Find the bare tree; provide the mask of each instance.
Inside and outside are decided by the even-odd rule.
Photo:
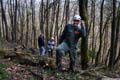
[[[85,22],[86,29],[87,33],[86,37],[84,37],[82,38],[81,47],[81,57],[82,69],[86,69],[87,68],[87,64],[89,60],[88,55],[88,20],[87,7],[87,2],[89,1],[85,0],[78,0],[79,2],[79,12],[82,18]]]
[[[33,36],[32,34],[33,38],[33,43],[36,48],[36,33],[35,20],[35,1],[33,0],[31,0],[31,4],[32,16],[32,30]]]
[[[8,35],[9,37],[8,30],[8,25],[6,17],[6,15],[3,5],[3,0],[0,0],[1,7],[2,17],[3,22],[2,20],[3,23],[4,21],[5,29],[6,37],[5,35],[6,40],[10,41],[9,40],[9,38]]]
[[[100,37],[100,41],[99,48],[98,52],[96,56],[96,62],[95,60],[97,66],[98,64],[99,56],[101,53],[102,45],[103,41],[102,43],[103,34],[102,36],[103,30],[103,12],[104,0],[102,0],[100,12],[100,30],[99,28],[100,32],[99,37]]]
[[[115,37],[116,23],[116,0],[113,0],[113,16],[111,30],[111,43],[110,52],[109,63],[108,67],[109,65],[109,69],[112,69],[113,68],[116,54],[115,52],[114,54],[115,50]]]

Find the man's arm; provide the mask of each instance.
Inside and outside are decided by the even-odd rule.
[[[67,25],[66,25],[63,31],[59,41],[59,44],[62,43],[65,37],[66,32],[67,28]]]
[[[80,37],[86,37],[87,33],[86,35],[86,31],[84,23],[81,23],[81,28],[82,36]]]
[[[86,30],[83,26],[82,29],[82,37],[86,37],[87,33],[86,35]]]

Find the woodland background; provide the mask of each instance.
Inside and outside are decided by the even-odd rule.
[[[44,33],[46,45],[49,38],[53,36],[55,38],[56,44],[57,45],[60,36],[64,28],[65,24],[73,22],[72,21],[72,17],[76,14],[80,14],[84,22],[87,33],[87,36],[79,41],[78,48],[79,54],[82,53],[88,53],[90,57],[90,61],[89,62],[90,64],[94,64],[97,66],[102,65],[107,66],[110,70],[114,68],[115,66],[119,66],[120,64],[120,0],[0,0],[0,49],[2,49],[8,44],[4,44],[5,42],[11,44],[23,45],[28,48],[37,49],[38,49],[37,41],[39,34]]]

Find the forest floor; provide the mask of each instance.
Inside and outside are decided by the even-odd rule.
[[[38,50],[34,51],[31,49],[24,49],[20,46],[13,46],[13,44],[10,44],[6,43],[9,44],[1,47],[3,48],[0,48],[0,80],[120,80],[120,66],[118,65],[114,70],[110,71],[106,67],[102,65],[95,67],[93,66],[95,65],[90,65],[90,67],[86,70],[81,70],[81,68],[80,63],[77,63],[76,70],[75,72],[70,72],[64,71],[66,72],[60,72],[55,69],[55,55],[53,58],[45,57],[44,61],[41,59],[38,53]],[[69,62],[69,57],[66,55],[63,59],[63,61],[62,61],[65,68],[68,68]],[[35,53],[33,52],[35,51]]]

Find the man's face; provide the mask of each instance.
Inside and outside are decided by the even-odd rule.
[[[73,20],[73,25],[77,27],[78,25],[79,27],[80,21],[79,20]]]

